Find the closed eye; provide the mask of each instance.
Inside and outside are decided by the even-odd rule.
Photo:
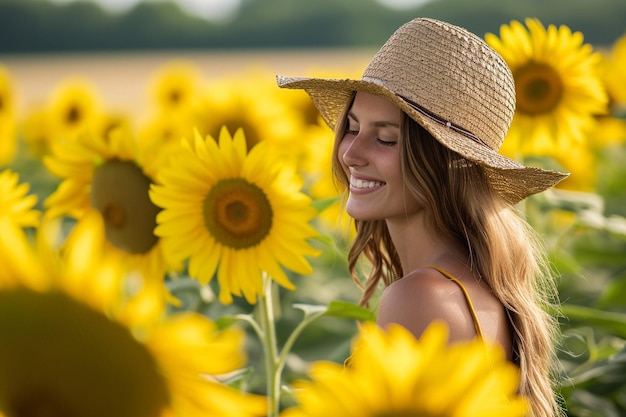
[[[377,139],[377,140],[381,145],[386,146],[393,146],[397,144],[397,141],[386,141],[381,139]]]

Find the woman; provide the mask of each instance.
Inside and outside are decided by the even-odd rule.
[[[515,205],[528,196],[543,191],[565,178],[567,174],[527,167],[498,154],[515,110],[515,87],[512,75],[502,58],[481,39],[462,28],[432,19],[418,18],[400,27],[374,56],[360,80],[277,77],[279,87],[305,89],[329,126],[335,129],[334,170],[347,189],[346,210],[355,220],[357,233],[349,253],[350,272],[358,284],[357,261],[364,256],[371,264],[361,303],[367,304],[381,283],[385,286],[378,303],[377,322],[382,326],[398,322],[419,336],[432,320],[441,319],[448,324],[451,342],[478,337],[499,343],[509,359],[519,365],[521,372],[520,392],[529,398],[534,417],[554,416],[560,414],[551,380],[557,322],[545,311],[554,293],[554,284],[539,243],[528,224],[517,214]]]

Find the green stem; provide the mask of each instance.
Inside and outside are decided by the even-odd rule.
[[[263,345],[265,343],[264,338],[265,340],[265,336],[263,330],[255,320],[250,315],[246,314],[239,314],[232,317],[236,318],[235,319],[243,321],[249,324],[255,332],[257,336]]]
[[[280,355],[276,364],[276,372],[280,375],[285,365],[287,357],[293,345],[300,334],[309,324],[324,314],[326,310],[312,314],[308,315],[307,316],[305,312],[305,316],[303,319],[293,331],[285,343],[281,351]]]
[[[278,365],[277,344],[272,297],[272,280],[265,275],[264,278],[264,296],[259,296],[259,311],[261,315],[261,326],[264,334],[261,340],[264,346],[265,366],[267,386],[267,392],[269,411],[268,417],[277,417],[279,410],[281,369]]]
[[[248,322],[257,334],[262,345],[264,354],[266,377],[266,393],[268,401],[268,417],[277,417],[280,410],[280,401],[282,373],[289,353],[295,342],[306,326],[326,313],[327,308],[317,311],[310,311],[304,310],[305,316],[289,336],[279,354],[276,333],[276,326],[274,314],[275,307],[273,297],[273,282],[270,277],[264,274],[263,279],[263,289],[264,295],[258,297],[258,306],[259,324],[250,315],[240,315],[235,318]]]

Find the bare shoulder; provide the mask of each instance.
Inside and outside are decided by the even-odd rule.
[[[464,295],[459,285],[444,277],[436,270],[429,268],[422,268],[411,273],[387,287],[382,293],[377,314],[377,323],[384,327],[391,323],[397,323],[405,327],[414,334],[419,337],[432,321],[439,320],[446,322],[449,328],[451,342],[457,340],[470,339],[476,336],[475,326]]]

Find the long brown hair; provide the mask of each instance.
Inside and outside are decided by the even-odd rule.
[[[529,399],[533,417],[551,417],[561,414],[554,391],[555,347],[558,328],[556,318],[547,311],[556,312],[557,298],[553,274],[547,262],[540,239],[514,206],[510,205],[491,188],[482,167],[460,156],[439,143],[423,128],[406,115],[401,131],[400,165],[408,188],[423,208],[428,217],[426,222],[434,233],[451,237],[469,253],[468,265],[473,272],[487,283],[508,312],[513,332],[515,361],[521,369],[520,393]],[[356,233],[348,254],[348,265],[352,277],[363,290],[361,304],[366,306],[381,284],[388,285],[403,276],[402,267],[384,220],[368,221],[355,220]],[[346,119],[344,114],[337,126],[333,165],[337,179],[347,185],[348,181],[339,163],[338,146],[344,135]],[[365,280],[360,279],[357,266],[363,256],[370,264]]]

